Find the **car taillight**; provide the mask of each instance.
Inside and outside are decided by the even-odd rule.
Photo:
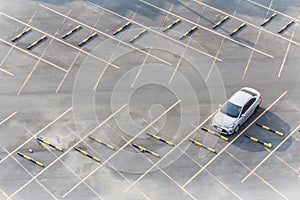
[[[259,99],[262,99],[262,95],[260,95]]]

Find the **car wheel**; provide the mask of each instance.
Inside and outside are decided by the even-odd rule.
[[[239,131],[240,127],[240,125],[237,125],[234,130],[234,133],[237,133]]]

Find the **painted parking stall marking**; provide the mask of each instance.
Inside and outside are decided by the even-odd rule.
[[[284,139],[284,140],[269,153],[255,168],[246,176],[245,177],[241,182],[242,183],[248,179],[263,163],[271,156],[272,156],[272,153],[273,155],[275,151],[279,148],[294,134],[300,127],[300,125],[299,125],[285,138]]]

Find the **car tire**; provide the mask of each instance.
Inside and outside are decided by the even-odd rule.
[[[237,125],[234,130],[234,133],[237,133],[239,131],[240,127],[240,125]]]

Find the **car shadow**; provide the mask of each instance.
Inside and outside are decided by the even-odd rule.
[[[253,3],[247,1],[233,0],[227,0],[223,1],[217,0],[202,0],[203,3],[226,12],[231,13],[235,11],[239,14],[243,15],[265,18],[267,10],[258,6]],[[120,14],[125,14],[135,9],[136,6],[141,5],[145,7],[145,4],[137,0],[128,0],[124,1],[116,0],[90,0],[90,2],[100,5],[119,13]],[[166,3],[170,3],[175,5],[179,5],[187,9],[200,16],[199,12],[194,10],[191,6],[187,6],[184,1],[174,0],[146,0],[147,2],[152,3],[159,7],[163,8]],[[280,1],[276,1],[272,3],[272,8],[279,11],[284,13],[289,7],[300,7],[300,1],[295,1],[287,2],[282,0]],[[62,5],[79,0],[33,0],[35,1],[55,5]],[[265,0],[258,3],[265,6],[269,6],[269,0]],[[153,18],[157,16],[152,14],[148,17]],[[141,12],[140,14],[147,15],[147,12]],[[157,13],[162,12],[156,9]]]
[[[261,117],[257,121],[240,136],[236,140],[233,144],[234,145],[242,149],[253,152],[266,151],[266,147],[262,144],[251,140],[244,135],[256,138],[263,142],[272,144],[272,148],[268,149],[272,150],[275,148],[290,134],[291,128],[287,123],[278,116],[272,112],[268,111]],[[261,114],[266,109],[260,108],[257,112],[252,115],[246,122],[246,123],[241,126],[240,131],[241,132]],[[283,151],[287,149],[291,146],[292,142],[292,138],[288,138],[276,151]],[[257,123],[268,127],[276,131],[278,131],[284,134],[283,136],[278,135],[270,131],[268,131],[256,125]],[[240,134],[238,133],[228,136],[230,142]]]
[[[77,0],[33,0],[37,2],[50,4],[55,5],[62,5],[72,2],[76,1]]]
[[[89,2],[93,3],[100,6],[110,10],[121,15],[126,16],[126,14],[133,11],[134,13],[135,11],[139,14],[150,19],[154,20],[161,15],[162,11],[158,9],[152,7],[138,0],[128,0],[124,1],[116,0],[89,0]],[[213,26],[214,22],[204,16],[200,14],[200,12],[178,0],[163,0],[165,1],[157,0],[147,0],[144,2],[148,2],[160,8],[165,8],[165,5],[169,4],[178,5],[186,9],[192,13],[198,16],[203,20],[211,24]],[[41,3],[43,3],[55,5],[63,5],[72,2],[77,1],[75,0],[34,0]]]

